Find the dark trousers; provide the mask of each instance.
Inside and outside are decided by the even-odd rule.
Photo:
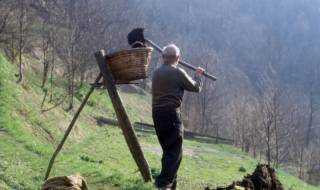
[[[165,187],[175,189],[176,187],[177,172],[179,168],[182,158],[183,129],[183,126],[181,120],[181,115],[179,110],[175,109],[166,109],[160,108],[162,109],[156,108],[158,109],[154,109],[152,114],[156,132],[158,139],[163,151],[162,160],[162,167],[160,175],[156,179],[156,186],[162,188],[160,187]]]

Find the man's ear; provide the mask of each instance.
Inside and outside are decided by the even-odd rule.
[[[180,57],[181,56],[177,56],[176,59],[176,61],[179,61]]]

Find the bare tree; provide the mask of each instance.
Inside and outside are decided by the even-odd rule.
[[[22,81],[23,77],[23,65],[22,67],[23,63],[22,62],[23,50],[25,43],[24,37],[25,33],[26,14],[26,6],[27,6],[24,0],[19,0],[19,9],[20,13],[18,21],[19,21],[19,35],[18,40],[19,38],[18,47],[18,53],[19,59],[18,57],[19,70],[17,83],[19,83]]]

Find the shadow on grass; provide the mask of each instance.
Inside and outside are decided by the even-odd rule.
[[[0,128],[0,133],[6,133],[7,131],[5,128],[1,127]]]
[[[102,116],[98,116],[93,118],[97,119],[96,120],[97,125],[100,127],[102,127],[106,125],[117,126],[119,125],[117,120],[115,119],[107,118]]]
[[[133,179],[135,178],[130,179],[124,178],[122,174],[113,174],[107,177],[102,177],[103,175],[99,172],[92,172],[86,174],[86,175],[90,181],[91,178],[90,184],[91,188],[95,186],[95,189],[110,189],[108,188],[115,189],[135,190],[148,190],[152,189],[152,185],[150,184],[145,184],[142,179]]]

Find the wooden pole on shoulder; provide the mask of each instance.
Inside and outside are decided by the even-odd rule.
[[[143,152],[139,143],[136,135],[124,106],[123,106],[121,98],[119,94],[115,85],[115,82],[113,78],[111,70],[108,64],[107,65],[106,55],[104,50],[101,50],[97,52],[96,51],[95,56],[101,72],[112,103],[118,120],[119,125],[124,135],[126,142],[131,153],[145,182],[148,182],[152,180],[151,173],[147,162],[144,156]]]

